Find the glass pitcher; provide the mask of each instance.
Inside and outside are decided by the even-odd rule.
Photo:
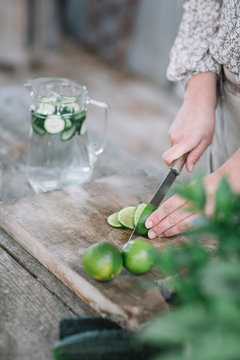
[[[31,123],[27,154],[26,174],[29,181],[35,192],[44,192],[60,188],[64,186],[80,184],[90,179],[94,164],[98,156],[104,149],[109,107],[106,103],[90,98],[86,87],[64,78],[43,77],[29,80],[25,85],[30,92],[33,101],[30,107],[31,119]],[[93,141],[89,136],[87,122],[87,111],[89,103],[103,108],[104,112],[104,120],[102,128],[102,134],[101,145],[97,148]]]

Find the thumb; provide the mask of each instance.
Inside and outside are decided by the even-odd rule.
[[[177,159],[181,156],[189,151],[186,147],[186,145],[180,142],[174,145],[163,154],[163,159],[169,167],[173,161]]]

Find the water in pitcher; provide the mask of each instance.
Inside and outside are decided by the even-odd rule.
[[[27,155],[26,174],[31,185],[36,192],[44,192],[60,188],[64,186],[80,184],[90,179],[97,156],[104,150],[106,128],[108,115],[108,104],[88,97],[87,88],[72,81],[64,78],[43,77],[30,80],[25,84],[29,91],[34,103],[30,106],[31,116],[31,124]],[[100,147],[96,148],[96,144],[90,141],[87,130],[86,120],[88,104],[98,106],[104,110],[104,121],[102,141]]]
[[[71,108],[70,106],[57,109],[51,105],[42,103],[38,108],[31,111],[32,127],[29,142],[30,151],[28,151],[27,168],[27,176],[31,185],[36,192],[48,191],[65,186],[82,183],[88,180],[91,174],[95,157],[95,152],[93,147],[89,141],[86,126],[86,110],[78,111],[77,104]]]

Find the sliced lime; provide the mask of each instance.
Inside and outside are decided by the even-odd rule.
[[[134,229],[134,222],[133,218],[134,218],[135,207],[134,206],[130,206],[124,208],[119,211],[117,216],[118,220],[121,224],[122,226],[130,229]]]
[[[118,214],[118,212],[116,212],[114,213],[109,216],[108,215],[107,222],[108,224],[113,227],[122,227],[121,223],[119,221],[117,216]]]
[[[47,133],[48,132],[50,134],[57,134],[63,131],[65,127],[65,122],[63,118],[59,115],[48,115],[44,122],[44,127]]]
[[[134,226],[136,226],[140,217],[140,216],[142,212],[146,206],[146,204],[144,203],[140,203],[140,204],[136,206],[134,216]]]

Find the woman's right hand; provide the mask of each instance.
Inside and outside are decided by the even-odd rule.
[[[186,162],[186,167],[189,172],[192,172],[194,166],[208,146],[211,144],[214,132],[215,124],[216,92],[216,74],[208,72],[198,74],[192,77],[188,82],[183,104],[176,117],[169,131],[169,136],[171,147],[164,153],[163,158],[168,166],[176,159],[188,152],[188,156]]]

